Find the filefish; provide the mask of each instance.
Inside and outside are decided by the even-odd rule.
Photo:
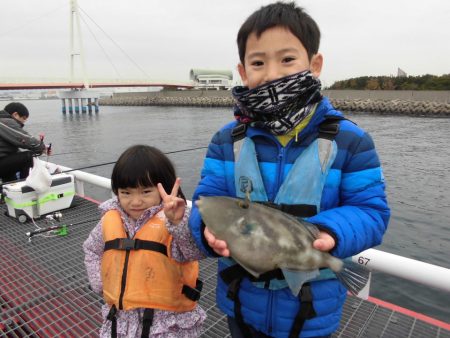
[[[204,223],[215,237],[226,242],[232,258],[254,277],[258,277],[263,273],[280,268],[287,283],[293,294],[297,296],[303,283],[318,277],[320,268],[329,268],[351,293],[356,295],[368,282],[370,273],[368,269],[347,259],[343,260],[333,256],[327,252],[323,252],[313,248],[312,244],[319,234],[318,228],[313,224],[299,219],[281,211],[259,203],[253,203],[248,200],[228,197],[201,197],[196,202]]]

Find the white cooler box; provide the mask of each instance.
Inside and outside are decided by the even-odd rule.
[[[43,193],[38,194],[35,190],[28,186],[24,181],[15,183],[7,184],[3,185],[3,192],[7,206],[9,215],[16,218],[21,222],[25,222],[29,217],[36,218],[46,214],[68,208],[71,206],[75,192],[74,176],[68,174],[63,173],[52,175],[52,181],[50,189]]]

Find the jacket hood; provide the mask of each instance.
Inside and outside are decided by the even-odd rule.
[[[14,121],[19,124],[22,129],[24,125],[24,124],[17,120],[11,115],[6,111],[5,110],[1,110],[0,113],[0,120],[3,119],[10,119]]]
[[[7,112],[5,110],[1,110],[0,113],[0,118],[12,118],[12,116]]]

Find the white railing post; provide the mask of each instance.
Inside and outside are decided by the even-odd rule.
[[[366,267],[370,270],[374,270],[405,279],[448,292],[450,292],[450,269],[404,257],[375,249],[368,249],[352,257],[353,261]],[[60,168],[63,172],[68,171],[75,177],[77,186],[77,192],[80,196],[84,196],[84,183],[89,183],[94,185],[111,191],[111,183],[110,179],[78,170],[70,171],[73,169],[66,167],[50,163],[50,165],[54,165]],[[362,297],[367,297],[367,289]]]
[[[78,170],[74,170],[71,168],[49,162],[50,165],[57,167],[63,172],[68,172],[75,177],[76,191],[80,196],[85,196],[84,187],[84,183],[89,183],[107,190],[111,190],[111,180],[107,178],[85,172]]]
[[[375,249],[368,249],[352,257],[353,261],[365,266],[371,270],[379,271],[394,276],[402,278],[428,286],[436,288],[445,291],[450,292],[450,269],[443,267],[415,260]]]
[[[84,182],[76,178],[75,179],[75,188],[76,192],[79,196],[84,197],[85,195],[84,186]]]

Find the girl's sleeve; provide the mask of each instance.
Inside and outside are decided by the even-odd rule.
[[[186,206],[184,216],[181,222],[177,225],[173,224],[166,219],[166,225],[173,238],[171,248],[171,253],[172,257],[177,261],[182,262],[192,261],[201,259],[205,257],[196,245],[188,226],[188,220],[190,216],[191,208],[188,206]]]
[[[104,250],[104,244],[102,232],[102,219],[91,232],[88,238],[83,244],[83,249],[85,254],[85,258],[84,260],[87,272],[88,279],[91,287],[94,292],[101,294],[102,292],[101,265],[101,261]]]

